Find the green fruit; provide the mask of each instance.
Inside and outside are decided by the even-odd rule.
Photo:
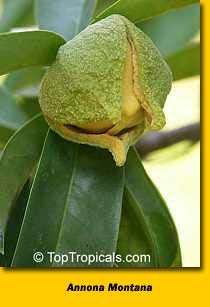
[[[40,92],[40,105],[44,115],[51,128],[66,139],[80,143],[106,148],[111,152],[117,165],[122,166],[125,162],[129,146],[135,143],[145,130],[157,130],[162,128],[165,122],[164,115],[162,110],[167,96],[171,88],[172,79],[171,71],[150,39],[132,23],[124,17],[119,15],[112,15],[88,27],[74,38],[59,48],[56,60],[46,73],[43,80]]]

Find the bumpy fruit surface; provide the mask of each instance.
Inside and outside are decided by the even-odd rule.
[[[51,128],[67,140],[100,147],[108,149],[112,154],[117,165],[122,166],[125,162],[129,146],[134,144],[145,131],[162,129],[165,122],[164,115],[162,110],[172,82],[171,71],[150,39],[132,23],[124,17],[119,15],[113,15],[88,27],[69,42],[60,47],[55,61],[45,74],[41,87],[39,101],[44,115]]]

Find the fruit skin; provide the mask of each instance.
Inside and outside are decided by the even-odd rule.
[[[117,165],[122,166],[126,160],[126,155],[130,145],[134,144],[145,131],[161,129],[165,123],[164,115],[162,109],[171,87],[172,79],[170,70],[157,49],[149,38],[125,17],[118,15],[112,15],[88,27],[74,38],[59,49],[55,62],[47,71],[42,82],[39,99],[42,111],[51,128],[66,139],[80,143],[106,148],[111,152]],[[127,86],[126,81],[126,65],[128,58],[128,50],[131,50],[132,69],[127,73],[131,74],[133,94],[140,106],[139,122],[138,120],[132,128],[132,122],[126,127],[127,121],[123,118],[124,110],[128,110],[133,107],[123,100]],[[122,131],[112,130],[118,125]],[[124,126],[118,124],[124,120]]]

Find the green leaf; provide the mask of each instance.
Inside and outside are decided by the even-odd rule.
[[[16,129],[17,129],[30,119],[36,115],[41,112],[41,110],[37,98],[29,97],[25,97],[20,99],[16,99],[8,90],[8,89],[2,86],[0,89],[0,148],[2,149],[8,141]]]
[[[0,17],[0,32],[6,32],[17,25],[29,12],[31,9],[32,11],[33,4],[33,0],[17,0],[13,1],[9,0],[4,0],[3,11],[2,15]]]
[[[19,239],[13,261],[12,266],[19,267],[50,267],[59,266],[76,267],[99,266],[108,267],[113,266],[113,262],[105,263],[99,263],[95,262],[89,265],[83,261],[63,263],[50,262],[50,258],[47,252],[51,252],[68,254],[69,251],[74,251],[81,255],[99,254],[110,254],[116,251],[117,242],[120,220],[122,201],[122,197],[124,186],[124,169],[115,166],[113,159],[108,151],[89,146],[76,144],[66,141],[54,133],[50,131],[46,139],[45,144],[33,185]],[[32,256],[36,252],[42,252],[45,256],[43,263],[35,263]]]
[[[39,106],[38,98],[36,97],[25,97],[21,99],[21,103],[19,105],[22,111],[27,115],[28,119],[28,120],[38,114],[41,113],[40,104]]]
[[[29,32],[8,33],[0,34],[0,75],[6,74],[12,71],[28,67],[35,66],[41,66],[50,65],[54,60],[56,56],[58,49],[61,45],[65,43],[64,39],[60,36],[52,32],[44,31],[27,31]]]
[[[4,255],[0,254],[0,267],[10,267],[11,263],[14,253],[18,238],[22,223],[30,191],[30,182],[27,182],[22,190],[20,194],[14,202],[13,206],[12,206],[10,214],[5,233],[5,251]]]
[[[5,86],[16,95],[19,96],[29,97],[33,97],[37,96],[41,81],[45,72],[44,68],[37,67],[33,67],[31,68],[27,68],[13,72],[9,74],[4,82],[4,86]]]
[[[46,133],[48,127],[43,117],[39,115],[26,124],[12,136],[12,137],[5,148],[1,156],[0,163],[0,235],[0,252],[3,253],[4,251],[4,240],[5,230],[13,203],[19,193],[29,177],[37,163],[37,161],[39,158]]]
[[[197,33],[198,35],[200,28],[200,4],[194,4],[178,10],[169,12],[168,13],[151,19],[147,21],[143,22],[138,25],[140,29],[146,33],[151,38],[162,54],[165,57],[176,52],[177,51],[184,48],[188,44],[190,40],[194,38]]]
[[[143,255],[142,260],[130,262],[116,262],[116,266],[121,267],[153,267],[157,266],[154,260],[151,256],[153,251],[152,243],[146,232],[143,223],[142,225],[142,220],[139,216],[135,201],[132,198],[126,190],[125,191],[123,201],[122,213],[121,217],[120,228],[117,247],[117,254],[120,254],[123,258],[124,261],[128,255]],[[144,258],[144,254],[147,261],[143,261]]]
[[[99,1],[95,1],[97,2],[93,16],[95,17],[100,13],[106,9],[110,6],[115,2],[118,0],[97,0]]]
[[[5,145],[8,141],[10,137],[11,137],[14,132],[15,131],[1,126],[0,127],[0,154],[1,156],[1,151]]]
[[[175,260],[180,249],[176,228],[164,201],[160,194],[146,173],[141,162],[133,148],[129,151],[126,168],[126,189],[132,203],[136,216],[142,224],[150,239],[152,250],[152,260],[156,265],[158,267],[169,267],[173,265],[174,260]],[[182,266],[180,262],[178,266]]]
[[[2,87],[0,87],[0,126],[12,130],[14,130],[18,128],[26,122],[28,118],[26,114],[20,109],[16,102],[16,100],[10,92],[6,88]]]
[[[171,266],[171,267],[175,268],[179,268],[182,267],[182,261],[181,254],[181,250],[182,249],[178,248],[176,257],[175,257],[174,261]]]
[[[34,9],[34,0],[33,0],[31,4],[31,7],[26,11],[25,12],[25,13],[21,19],[17,21],[17,24],[16,22],[15,27],[19,28],[24,27],[38,26],[37,25],[37,23],[35,18]]]
[[[120,14],[126,17],[131,21],[135,23],[148,19],[161,14],[169,10],[176,9],[180,7],[194,3],[199,2],[198,0],[170,0],[172,1],[164,0],[159,0],[157,3],[157,0],[119,0],[116,2],[96,17],[95,21],[100,20],[112,14]]]
[[[183,49],[178,51],[178,52],[169,56],[166,60],[168,63],[172,71],[174,81],[178,80],[195,76],[200,74],[200,44],[198,43],[191,43]]]
[[[96,4],[96,0],[59,0],[61,1],[53,0],[37,0],[37,12],[38,22],[41,29],[46,29],[63,35],[67,41],[71,39],[88,25],[91,19]]]

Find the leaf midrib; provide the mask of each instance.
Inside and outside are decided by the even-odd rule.
[[[64,222],[68,208],[69,201],[71,197],[71,194],[73,185],[76,172],[78,161],[78,156],[79,146],[78,143],[74,154],[74,161],[73,165],[72,174],[70,178],[69,187],[68,191],[66,195],[66,199],[63,212],[63,216],[61,222],[60,231],[59,229],[58,237],[55,248],[55,253],[59,252],[58,251],[58,245],[62,236],[63,226],[64,228]],[[54,259],[52,265],[53,267],[54,265]]]
[[[150,247],[153,252],[155,265],[159,265],[158,252],[158,246],[155,239],[150,230],[150,228],[147,222],[144,214],[139,205],[137,205],[135,209],[134,207],[134,210],[139,212],[139,214],[136,214],[136,218],[138,219],[140,223],[146,226],[145,229],[146,229],[145,233],[146,231],[147,239],[148,237]],[[127,183],[125,187],[126,188],[128,192],[133,199],[136,204],[138,204],[138,200],[136,198],[134,194],[129,187]]]
[[[24,224],[27,214],[28,208],[29,202],[30,204],[31,197],[33,190],[36,179],[38,172],[42,159],[48,136],[49,136],[50,128],[49,128],[46,134],[46,137],[43,145],[42,150],[38,164],[35,176],[34,177],[32,185],[30,191],[26,207],[22,223],[18,237],[17,243],[15,249],[12,259],[11,263],[11,267],[13,267],[15,257],[18,249],[18,244],[19,246],[20,239]]]

